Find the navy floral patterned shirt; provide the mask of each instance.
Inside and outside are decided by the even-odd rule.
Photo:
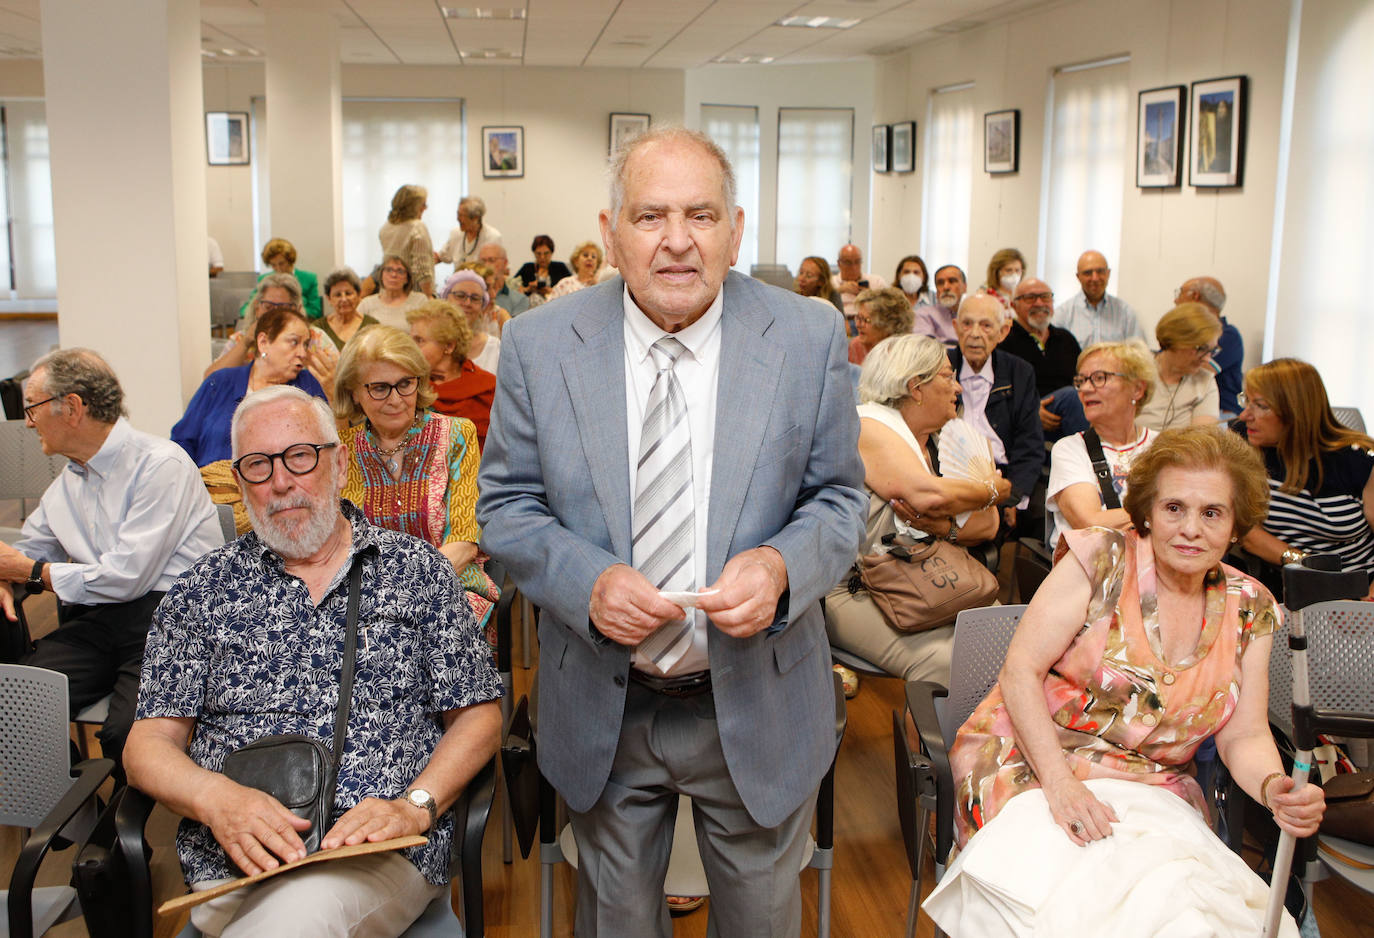
[[[340,502],[353,528],[352,551],[316,607],[303,581],[286,573],[282,560],[251,532],[202,558],[174,584],[158,608],[147,640],[136,717],[191,717],[197,721],[187,753],[200,767],[219,772],[226,753],[271,734],[302,733],[331,746],[341,671],[351,556],[364,555],[353,698],[335,803],[334,820],[365,797],[400,798],[427,763],[442,734],[442,713],[499,698],[503,691],[487,646],[449,561],[432,546],[416,538],[372,526],[349,501]],[[183,819],[176,839],[187,883],[241,876],[205,825]],[[453,817],[446,814],[428,834],[429,843],[405,853],[431,884],[448,882]]]

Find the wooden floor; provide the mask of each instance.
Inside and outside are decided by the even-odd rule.
[[[831,928],[836,938],[903,935],[910,879],[898,828],[892,759],[891,712],[901,706],[902,687],[898,680],[866,678],[857,697],[849,702],[848,725],[836,769],[836,843]],[[488,936],[495,938],[536,938],[539,913],[537,845],[530,858],[502,863],[499,802],[484,843],[484,901]],[[1314,888],[1316,913],[1324,938],[1367,938],[1374,933],[1374,899],[1330,878]],[[155,885],[161,900],[184,892],[172,845],[176,819],[159,807],[150,823]],[[555,936],[569,937],[573,882],[569,867],[560,864],[556,878]],[[22,831],[0,827],[0,882],[7,882],[22,842]],[[47,634],[57,623],[50,593],[26,603],[35,635]],[[74,850],[51,856],[38,878],[41,885],[67,882]],[[816,934],[816,873],[803,873],[804,935]],[[702,938],[707,930],[705,909],[676,919],[674,938]],[[516,627],[516,695],[527,693],[534,672],[521,669],[521,630]],[[0,502],[0,526],[18,526],[18,503]],[[78,920],[58,927],[49,933],[62,938],[87,934]],[[169,938],[179,931],[184,921],[159,922],[158,938]],[[917,935],[933,935],[929,921],[922,916]],[[928,873],[923,894],[931,888]],[[0,340],[6,328],[0,323]]]

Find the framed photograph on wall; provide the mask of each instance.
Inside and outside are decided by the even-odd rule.
[[[650,124],[650,114],[612,112],[609,117],[608,153],[613,154],[635,137],[649,128]]]
[[[909,121],[892,125],[891,140],[891,169],[896,172],[903,173],[913,172],[915,167],[915,146],[916,122]]]
[[[1182,84],[1141,91],[1138,96],[1138,127],[1136,183],[1139,188],[1170,188],[1180,186],[1183,157],[1183,121],[1186,107],[1185,88]]]
[[[208,165],[246,165],[250,163],[249,131],[249,114],[245,112],[232,112],[217,111],[206,113],[206,136]]]
[[[872,163],[874,172],[887,172],[891,169],[890,156],[890,149],[891,127],[887,125],[874,125],[872,133]]]
[[[1005,174],[1018,172],[1019,164],[1019,109],[985,113],[984,166],[986,173],[993,174]]]
[[[523,147],[523,126],[483,126],[481,130],[482,136],[483,172],[484,178],[518,178],[524,176]]]
[[[1239,187],[1242,183],[1246,121],[1246,76],[1233,76],[1191,83],[1189,167],[1189,183],[1195,187]]]

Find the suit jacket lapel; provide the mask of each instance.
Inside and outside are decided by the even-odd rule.
[[[587,309],[573,321],[573,330],[581,340],[562,366],[584,454],[601,509],[610,533],[614,553],[629,563],[631,555],[631,509],[629,489],[627,417],[626,412],[622,292],[616,290],[613,302]]]
[[[765,305],[744,299],[732,273],[725,285],[715,439],[707,536],[708,554],[708,582],[714,581],[723,568],[767,427],[786,354],[764,338],[774,318]]]

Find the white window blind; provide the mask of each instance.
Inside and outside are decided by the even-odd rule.
[[[747,273],[757,261],[758,230],[759,146],[758,108],[751,106],[719,105],[702,104],[701,109],[701,129],[723,149],[731,162],[736,176],[737,200],[745,215],[745,227],[738,260],[735,267]]]
[[[0,232],[0,288],[11,299],[54,299],[57,291],[49,142],[44,103],[40,101],[7,101],[2,105],[5,140],[4,156],[3,217],[8,219],[8,233]]]
[[[776,261],[796,272],[802,258],[813,254],[833,259],[851,238],[854,112],[849,108],[819,109],[783,108],[779,109],[778,136]]]
[[[1042,201],[1040,248],[1044,277],[1060,299],[1070,298],[1078,288],[1076,279],[1077,259],[1087,249],[1099,250],[1113,267],[1120,257],[1122,205],[1128,158],[1128,131],[1133,123],[1128,116],[1127,64],[1119,63],[1057,72],[1051,83],[1045,195]]]
[[[921,247],[932,276],[938,267],[950,264],[958,265],[968,276],[969,226],[973,169],[978,159],[974,144],[974,114],[971,86],[959,90],[932,94],[928,105]]]
[[[441,249],[456,221],[457,204],[465,193],[466,169],[462,99],[343,99],[342,160],[344,247],[345,261],[363,277],[382,259],[377,232],[386,220],[393,194],[403,184],[417,184],[427,188],[429,208],[423,217],[436,250]]]

